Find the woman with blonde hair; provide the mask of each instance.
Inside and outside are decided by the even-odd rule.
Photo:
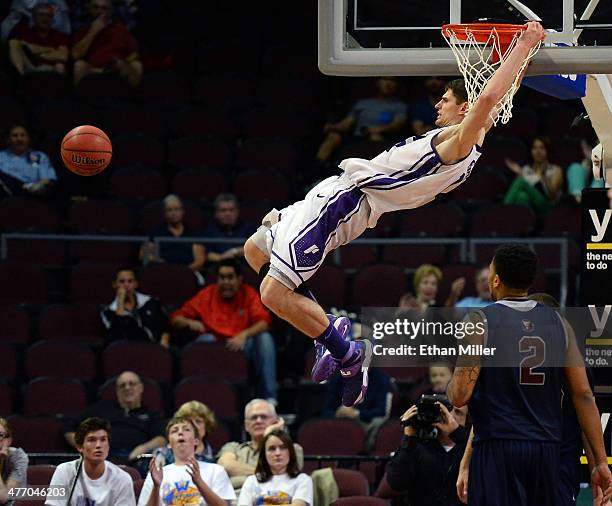
[[[26,453],[20,448],[12,447],[12,431],[6,419],[0,417],[0,504],[4,506],[9,506],[13,505],[14,501],[10,500],[9,489],[16,487],[25,487],[28,463],[28,458]]]
[[[207,405],[195,400],[183,403],[173,416],[178,417],[187,418],[195,425],[198,430],[199,437],[199,443],[195,451],[195,456],[196,460],[207,462],[215,462],[213,449],[207,437],[217,428],[217,421],[214,413]],[[160,447],[153,452],[164,460],[162,465],[172,464],[175,461],[172,449],[168,447]]]

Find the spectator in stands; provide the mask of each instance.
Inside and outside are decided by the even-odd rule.
[[[221,238],[238,238],[246,240],[255,230],[253,226],[240,220],[240,211],[238,199],[233,194],[227,193],[222,193],[215,198],[214,207],[214,221],[208,225],[204,232],[204,237]],[[207,261],[216,262],[229,258],[243,258],[244,254],[243,245],[229,244],[217,244],[210,244],[207,248],[208,252]]]
[[[416,309],[423,311],[431,307],[439,307],[435,299],[437,295],[439,284],[443,277],[442,272],[439,268],[430,264],[421,264],[414,273],[413,285],[415,289],[416,296],[409,292],[405,294],[400,298],[399,305],[400,311],[403,309],[409,310]]]
[[[564,179],[562,169],[557,165],[550,163],[549,158],[550,149],[548,140],[542,137],[537,137],[532,140],[531,153],[531,162],[521,167],[511,159],[506,159],[506,165],[517,176],[505,196],[504,203],[508,205],[523,205],[529,207],[538,215],[544,214],[556,203],[560,200],[563,191]]]
[[[217,264],[217,282],[202,289],[179,309],[171,314],[171,323],[178,329],[187,329],[199,334],[199,341],[210,342],[223,339],[230,350],[237,352],[243,350],[253,365],[257,376],[260,395],[276,404],[277,396],[276,373],[276,350],[273,336],[268,332],[271,322],[271,315],[261,302],[259,293],[252,287],[243,283],[241,266],[235,259],[226,259]]]
[[[368,442],[368,447],[370,447],[379,428],[388,417],[387,405],[392,388],[391,379],[385,371],[379,368],[372,368],[369,372],[368,383],[369,387],[363,402],[357,408],[342,406],[342,378],[339,372],[334,375],[327,381],[323,417],[328,418],[347,418],[360,422],[366,431]]]
[[[336,150],[350,134],[356,140],[368,140],[376,142],[392,140],[405,127],[407,114],[407,105],[397,98],[398,86],[396,78],[392,77],[381,77],[376,80],[377,93],[374,98],[364,99],[358,101],[346,117],[337,123],[327,123],[324,127],[325,137],[316,154],[316,161],[321,162],[328,162]]]
[[[65,0],[12,0],[9,13],[2,22],[1,27],[1,40],[6,43],[14,33],[18,30],[20,26],[30,23],[34,9],[39,3],[52,4],[54,11],[54,15],[52,21],[51,28],[60,32],[66,35],[70,35],[71,31],[71,26],[69,14],[69,7]]]
[[[6,143],[7,149],[0,151],[0,196],[35,195],[40,196],[48,194],[57,179],[55,171],[47,155],[41,151],[30,149],[31,139],[26,127],[21,124],[15,124],[9,128]]]
[[[411,107],[410,114],[410,119],[413,132],[417,135],[421,135],[434,128],[437,115],[437,111],[435,106],[440,100],[444,92],[445,84],[444,79],[439,76],[431,76],[426,78],[424,84],[427,96],[424,101],[417,102]]]
[[[142,400],[144,389],[141,379],[135,372],[125,371],[116,378],[116,401],[102,400],[86,409],[81,418],[97,417],[106,419],[110,421],[114,435],[110,445],[110,455],[116,459],[133,460],[139,455],[165,444],[163,420],[159,414],[148,409],[142,405]],[[65,438],[72,447],[76,447],[74,424],[68,422]]]
[[[116,292],[116,298],[102,310],[101,315],[102,321],[107,331],[107,339],[110,341],[124,339],[150,341],[168,348],[170,337],[170,326],[168,317],[160,301],[148,295],[137,292],[138,284],[134,270],[127,268],[119,268],[112,285]]]
[[[582,190],[587,187],[594,188],[601,188],[605,187],[605,181],[602,179],[595,179],[593,176],[593,167],[592,156],[593,148],[590,147],[585,140],[581,140],[581,145],[584,157],[580,163],[576,162],[569,165],[566,174],[567,179],[568,193],[575,199],[577,203],[580,203]]]
[[[25,487],[27,478],[28,456],[21,448],[12,447],[12,431],[6,419],[0,417],[0,504],[8,506],[12,506],[14,502],[9,494],[9,489],[16,487]]]
[[[82,28],[75,33],[72,51],[72,56],[75,61],[74,68],[74,82],[76,86],[85,76],[94,73],[101,73],[107,71],[112,71],[116,73],[133,87],[138,86],[142,77],[143,68],[140,60],[136,41],[126,26],[121,22],[112,17],[112,0],[91,0],[89,8],[92,21],[90,25]]]
[[[467,296],[458,301],[465,287],[465,278],[461,277],[454,280],[451,286],[451,291],[447,300],[449,306],[468,308],[478,308],[488,306],[492,301],[488,282],[489,266],[484,266],[477,270],[474,278],[477,296]]]
[[[144,483],[138,503],[139,506],[157,506],[163,504],[191,504],[215,506],[227,506],[227,501],[235,500],[236,496],[226,472],[220,465],[196,460],[195,455],[195,449],[201,439],[198,430],[188,417],[174,417],[168,423],[166,429],[166,435],[175,458],[175,463],[158,467],[156,459],[150,459],[149,472]]]
[[[151,241],[143,246],[140,253],[141,260],[149,262],[162,262],[185,265],[192,269],[200,284],[204,284],[204,280],[200,272],[206,260],[206,250],[203,244],[179,242],[161,242],[159,256],[155,256],[155,244]],[[164,211],[164,222],[154,228],[149,234],[151,239],[155,237],[166,237],[187,238],[196,235],[196,231],[191,230],[189,226],[184,222],[185,212],[182,200],[176,195],[171,194],[163,199]]]
[[[208,437],[217,426],[217,422],[213,411],[208,406],[198,401],[194,400],[182,404],[174,414],[174,417],[188,418],[198,430],[199,437],[199,441],[195,451],[195,459],[206,462],[215,462],[213,449],[208,441]],[[162,465],[170,464],[175,462],[174,452],[171,447],[165,446],[157,449],[154,453],[161,456],[164,459]]]
[[[267,434],[262,443],[264,451],[260,452],[254,474],[247,478],[240,492],[238,506],[256,506],[262,504],[289,504],[293,506],[313,506],[313,485],[312,480],[306,473],[300,473],[295,450],[291,437],[285,432],[281,430],[276,430]]]
[[[105,506],[124,505],[128,506],[136,504],[132,480],[129,474],[116,465],[106,460],[109,454],[111,435],[111,424],[106,420],[94,417],[85,420],[78,425],[75,437],[76,447],[82,458],[60,464],[55,470],[51,480],[50,486],[64,486],[69,492],[74,485],[74,490],[69,502],[67,498],[59,499],[49,499],[44,503],[48,506],[63,506],[67,504],[75,506],[87,504]]]
[[[274,405],[263,399],[253,399],[245,406],[244,415],[244,428],[251,440],[243,443],[231,442],[224,445],[219,452],[218,463],[224,467],[230,477],[233,486],[238,494],[248,476],[255,474],[257,464],[265,436],[274,431],[284,429],[284,420],[278,417]],[[303,468],[303,448],[295,442],[294,446],[299,469]]]
[[[45,71],[54,71],[60,74],[64,74],[66,70],[66,65],[68,58],[69,36],[56,30],[51,27],[55,12],[55,8],[51,2],[41,2],[34,7],[32,13],[33,26],[21,24],[14,37],[9,40],[9,56],[12,64],[20,75],[30,72]]]
[[[453,368],[448,362],[437,362],[429,365],[429,380],[432,392],[436,394],[445,394],[447,386],[452,378],[453,372]]]

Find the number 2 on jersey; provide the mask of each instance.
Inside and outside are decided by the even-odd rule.
[[[539,367],[544,363],[546,354],[546,346],[544,341],[541,337],[535,336],[523,336],[519,341],[519,351],[522,353],[530,353],[522,359],[520,363],[519,374],[520,374],[519,383],[522,385],[544,385],[545,381],[545,372],[534,372],[533,369]]]

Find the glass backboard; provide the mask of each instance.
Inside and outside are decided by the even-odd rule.
[[[496,22],[521,23],[531,19],[541,21],[547,32],[546,46],[541,49],[527,72],[532,75],[590,73],[612,73],[612,2],[608,0],[325,0],[319,0],[319,67],[323,73],[331,75],[458,75],[457,65],[440,32],[442,24],[472,22],[485,18]]]

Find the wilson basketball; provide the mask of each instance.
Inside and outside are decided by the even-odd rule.
[[[104,170],[110,163],[112,155],[112,145],[110,140],[106,134],[101,130],[93,126],[84,125],[75,128],[66,134],[61,143],[61,157],[66,167],[75,174],[83,176],[92,176],[97,174]]]

